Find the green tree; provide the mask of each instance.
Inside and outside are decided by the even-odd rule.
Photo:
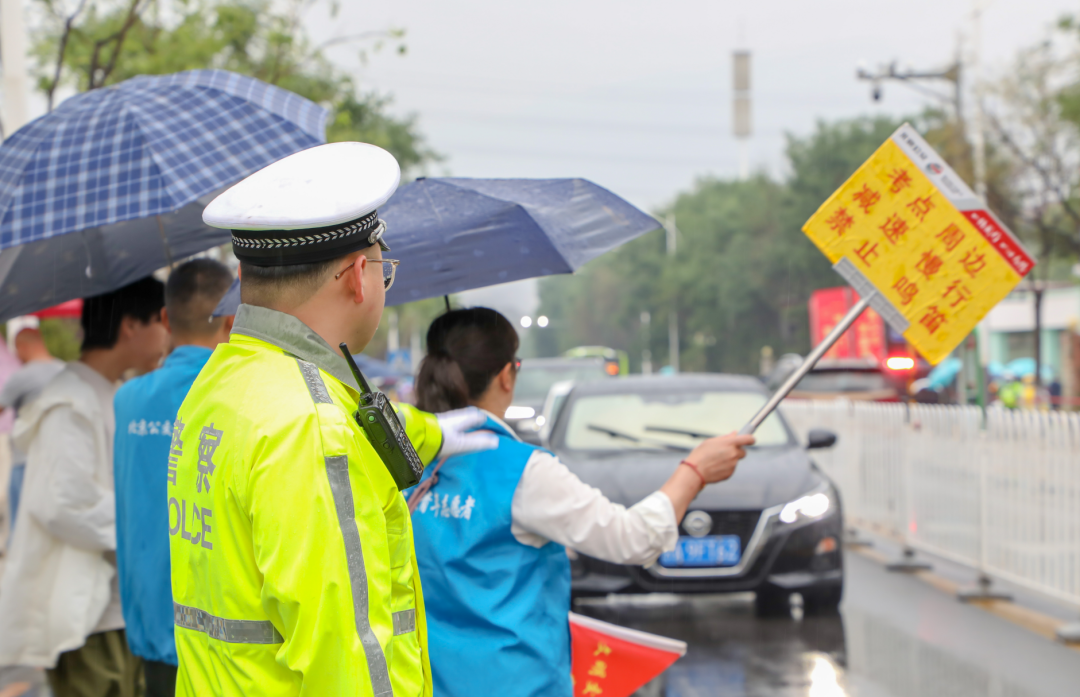
[[[197,68],[218,68],[244,74],[285,88],[332,109],[327,131],[328,141],[360,140],[377,144],[395,154],[405,172],[421,170],[441,157],[425,143],[414,116],[400,118],[389,115],[390,98],[371,93],[359,94],[352,79],[328,61],[323,53],[329,44],[313,46],[301,23],[303,12],[313,3],[309,0],[290,0],[284,4],[261,0],[79,0],[74,8],[60,0],[37,0],[44,16],[34,42],[39,89],[47,96],[51,108],[58,87],[67,83],[82,91],[103,87],[143,74],[164,74]],[[369,32],[339,40],[358,41],[362,58],[388,41],[403,53],[402,31]]]
[[[634,368],[639,370],[641,352],[647,342],[655,365],[669,363],[667,333],[670,312],[677,312],[682,340],[680,362],[682,370],[757,373],[761,347],[770,345],[776,353],[808,351],[809,341],[806,301],[814,289],[842,284],[825,258],[801,232],[802,224],[900,124],[895,120],[866,118],[819,125],[805,138],[789,137],[787,152],[792,176],[780,183],[761,175],[744,182],[703,178],[658,215],[674,214],[680,234],[674,259],[667,256],[662,233],[651,233],[590,264],[576,278],[555,277],[541,282],[541,311],[554,319],[542,350],[552,353],[580,344],[604,344],[630,351]],[[651,313],[650,334],[646,339],[640,317],[643,310]]]

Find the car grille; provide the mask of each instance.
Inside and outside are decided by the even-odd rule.
[[[712,527],[708,535],[739,535],[741,543],[741,548],[744,554],[762,513],[758,510],[742,511],[711,511],[706,511],[712,519]],[[683,535],[687,532],[684,526],[682,531]]]

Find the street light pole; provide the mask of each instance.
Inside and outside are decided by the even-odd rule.
[[[642,311],[640,316],[643,338],[643,347],[641,356],[642,364],[642,374],[647,375],[652,374],[651,343],[651,313],[648,311]]]
[[[22,0],[0,0],[0,63],[3,69],[3,131],[1,136],[5,139],[28,122],[28,73],[26,65],[27,37],[23,5]]]
[[[887,80],[912,83],[923,80],[943,80],[953,83],[952,101],[956,116],[958,136],[966,147],[971,157],[974,190],[978,198],[985,203],[987,195],[985,141],[982,82],[980,69],[981,47],[981,19],[988,0],[972,0],[971,48],[967,67],[958,45],[955,62],[943,70],[929,71],[905,70],[898,68],[895,61],[875,74],[862,67],[857,68],[856,78],[872,82],[872,98],[877,102],[882,98],[881,84]],[[986,367],[982,361],[982,352],[977,350],[974,354],[976,387],[978,404],[984,413],[983,418],[985,423],[986,394],[985,377]],[[971,75],[973,95],[973,105],[969,142],[968,137],[969,130],[963,108],[963,77]],[[961,350],[966,360],[972,354],[966,341]],[[979,340],[976,329],[976,348]]]
[[[678,306],[677,297],[673,297],[672,309],[669,315],[668,333],[669,337],[669,364],[672,370],[676,373],[680,372],[680,348],[678,318]],[[677,239],[677,228],[675,222],[675,217],[673,213],[666,216],[664,226],[666,237],[666,248],[669,259],[673,261],[676,253]]]

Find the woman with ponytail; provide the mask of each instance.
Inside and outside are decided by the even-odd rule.
[[[428,354],[422,362],[416,384],[417,407],[435,414],[474,405],[487,413],[487,423],[480,428],[497,434],[500,445],[494,450],[450,457],[428,471],[410,497],[416,555],[424,591],[434,694],[440,697],[469,697],[501,693],[518,697],[571,697],[570,662],[570,573],[567,548],[613,563],[649,565],[677,543],[679,524],[689,505],[705,485],[729,478],[754,437],[733,434],[704,441],[681,463],[673,462],[673,473],[663,487],[629,509],[609,501],[600,491],[583,483],[551,453],[521,441],[501,418],[513,399],[519,339],[509,320],[487,307],[450,311],[433,321],[427,336]]]

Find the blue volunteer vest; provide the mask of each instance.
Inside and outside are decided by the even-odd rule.
[[[511,532],[511,503],[522,473],[537,447],[519,441],[504,424],[491,419],[481,428],[499,434],[498,449],[449,458],[440,469],[438,484],[424,496],[412,517],[416,553],[426,606],[429,651],[435,694],[439,697],[473,697],[491,694],[511,694],[517,697],[570,697],[572,693],[568,614],[570,607],[570,570],[565,548],[551,541],[540,549],[519,543]]]
[[[179,408],[199,373],[212,354],[212,349],[184,344],[176,348],[166,359],[161,368],[131,380],[119,388],[114,399],[116,427],[114,442],[114,473],[116,504],[117,560],[120,595],[128,643],[133,653],[141,658],[176,665],[178,661],[174,638],[167,496],[170,447],[172,442],[173,424]]]

